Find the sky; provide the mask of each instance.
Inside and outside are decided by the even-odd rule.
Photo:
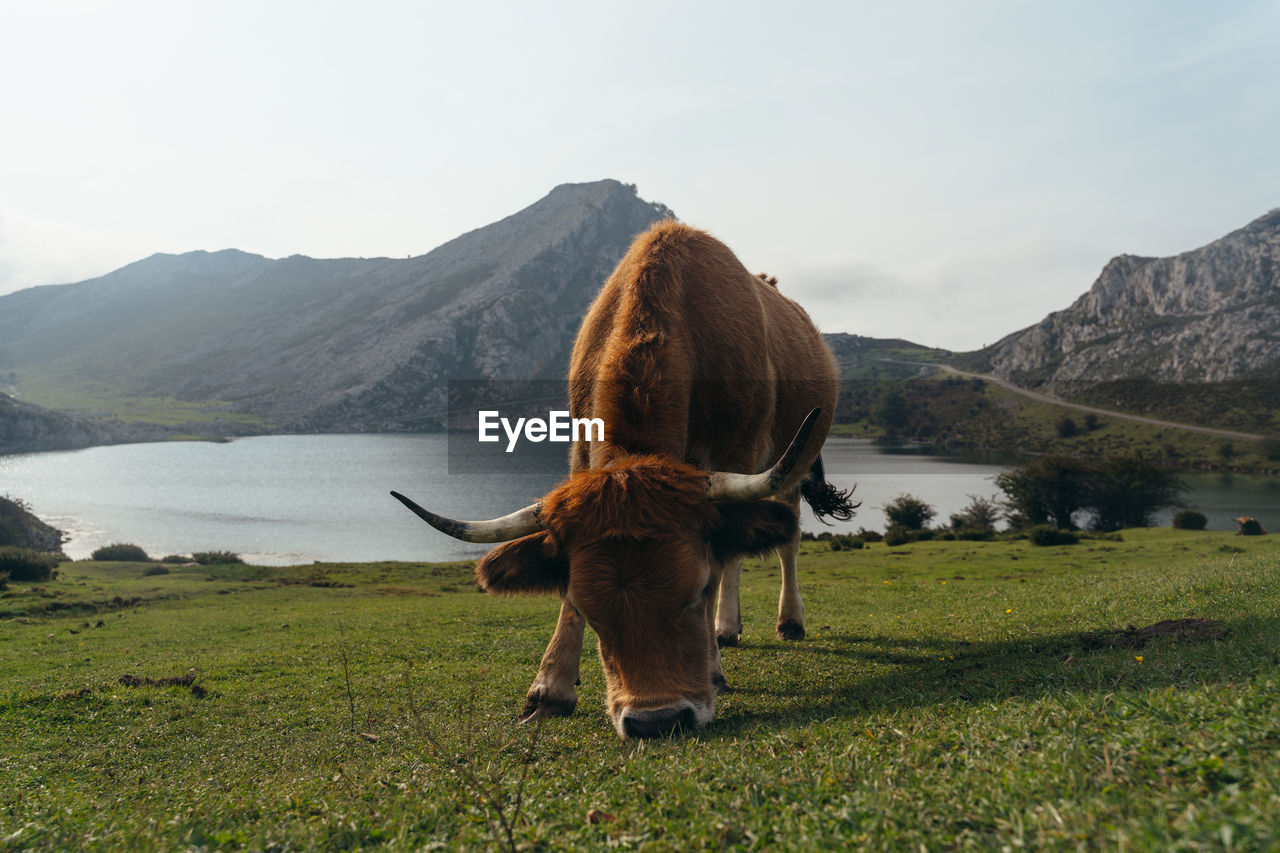
[[[827,331],[896,338],[957,350],[976,349],[1072,303],[1116,254],[1169,255],[1199,247],[1280,206],[1280,0],[1265,2],[1002,2],[600,2],[247,2],[0,0],[0,292],[92,278],[157,252],[235,248],[272,257],[402,257],[419,254],[534,203],[557,184],[616,178],[724,240],[752,271],[768,271]]]

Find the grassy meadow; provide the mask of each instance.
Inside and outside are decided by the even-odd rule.
[[[798,645],[774,639],[777,569],[771,560],[748,563],[743,581],[744,645],[723,652],[731,690],[721,696],[715,722],[701,734],[640,742],[619,742],[603,711],[603,683],[589,631],[576,715],[538,727],[513,724],[553,623],[558,602],[544,598],[497,599],[477,593],[467,564],[321,564],[280,569],[243,566],[171,567],[169,574],[144,574],[155,565],[66,563],[54,581],[0,591],[0,850],[287,849],[983,849],[1272,850],[1280,848],[1280,548],[1274,538],[1166,530],[1129,530],[1116,539],[1039,549],[1026,541],[929,542],[837,552],[806,542],[801,567],[810,636]]]

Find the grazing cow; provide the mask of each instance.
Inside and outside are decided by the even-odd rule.
[[[1266,534],[1266,530],[1256,518],[1246,516],[1233,519],[1239,526],[1237,533],[1239,535],[1262,535]]]
[[[804,610],[796,578],[799,500],[802,494],[818,514],[849,519],[857,505],[823,480],[819,452],[835,409],[838,375],[832,356],[803,309],[778,293],[775,282],[748,273],[726,246],[705,233],[668,220],[637,238],[589,310],[574,347],[569,378],[570,416],[604,419],[606,440],[573,444],[569,477],[537,503],[492,522],[461,522],[436,515],[393,493],[424,520],[453,537],[478,542],[504,542],[476,564],[478,584],[492,593],[560,593],[560,617],[521,714],[524,721],[573,712],[585,621],[598,635],[610,717],[621,737],[654,736],[704,726],[713,716],[716,693],[725,686],[718,646],[737,644],[741,630],[738,589],[742,556],[778,550],[783,570],[776,632],[786,640],[804,638]]]

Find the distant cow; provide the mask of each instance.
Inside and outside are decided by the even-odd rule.
[[[804,310],[778,292],[775,281],[749,274],[727,247],[707,234],[668,220],[637,238],[590,308],[574,346],[569,379],[571,417],[603,418],[606,440],[572,445],[569,478],[534,505],[493,521],[463,522],[439,516],[395,495],[436,529],[469,542],[504,542],[476,564],[476,581],[490,593],[560,593],[560,618],[521,713],[524,720],[570,714],[574,708],[585,620],[598,635],[611,720],[622,738],[703,727],[713,717],[716,693],[725,686],[718,645],[736,645],[741,631],[738,595],[741,557],[777,549],[783,566],[777,632],[785,640],[804,638],[804,610],[797,582],[798,502],[802,494],[818,514],[848,520],[856,505],[824,481],[819,453],[835,409],[838,373],[832,357]]]
[[[1246,516],[1233,519],[1239,524],[1238,535],[1264,535],[1266,531],[1259,521],[1253,517]]]

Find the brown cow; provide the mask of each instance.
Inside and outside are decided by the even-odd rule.
[[[606,440],[572,445],[569,478],[533,506],[489,522],[459,522],[430,513],[397,493],[396,497],[439,530],[469,541],[504,542],[476,564],[477,582],[497,594],[557,592],[563,597],[559,621],[521,713],[525,721],[573,711],[585,621],[597,633],[611,719],[622,738],[703,727],[713,716],[716,693],[725,686],[718,645],[736,645],[741,629],[737,588],[742,556],[779,550],[783,574],[777,629],[784,639],[803,639],[804,610],[797,583],[798,503],[802,493],[817,513],[847,520],[857,505],[823,480],[819,451],[837,401],[837,371],[832,357],[804,310],[780,294],[773,283],[748,273],[726,246],[705,233],[668,220],[637,238],[592,305],[576,341],[570,372],[570,415],[604,419]]]

